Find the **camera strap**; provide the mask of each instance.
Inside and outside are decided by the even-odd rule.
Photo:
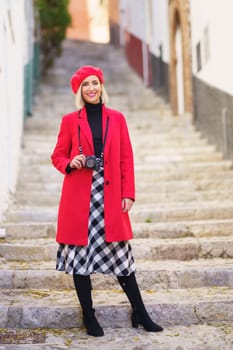
[[[104,136],[104,140],[103,143],[100,157],[103,159],[104,154],[104,150],[106,142],[108,132],[109,122],[109,117],[108,115],[107,120],[106,127]],[[78,136],[79,150],[80,154],[83,154],[83,150],[81,145],[80,136],[80,125],[78,125]],[[80,116],[80,111],[78,113]]]

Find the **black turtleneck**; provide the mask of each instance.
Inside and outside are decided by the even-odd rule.
[[[94,104],[86,103],[87,118],[92,132],[94,148],[95,156],[99,158],[102,150],[102,104],[101,102],[97,104]]]
[[[99,158],[102,150],[102,102],[101,102],[97,104],[92,104],[86,103],[87,118],[92,132],[95,156]],[[67,174],[71,173],[76,168],[71,168],[69,163],[66,168],[66,170]]]

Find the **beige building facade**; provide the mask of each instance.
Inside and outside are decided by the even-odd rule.
[[[71,25],[67,29],[66,35],[68,39],[71,39],[96,42],[103,43],[109,43],[109,30],[108,7],[108,1],[106,0],[101,1],[97,0],[70,0],[69,3],[68,9],[71,16]]]

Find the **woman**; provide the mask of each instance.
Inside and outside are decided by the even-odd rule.
[[[162,331],[161,327],[155,324],[150,318],[144,306],[135,276],[135,266],[130,244],[128,242],[133,236],[128,213],[134,203],[134,172],[132,148],[125,119],[120,112],[106,107],[107,95],[105,90],[103,73],[100,68],[91,66],[83,66],[75,72],[71,79],[71,87],[76,96],[76,103],[78,110],[63,117],[56,145],[51,157],[53,165],[65,175],[59,208],[57,234],[56,239],[59,244],[57,259],[57,269],[73,275],[74,283],[83,313],[83,321],[89,335],[96,336],[103,336],[104,332],[96,318],[92,303],[90,274],[98,272],[115,275],[128,298],[133,310],[131,318],[133,327],[138,327],[139,323],[148,331],[155,332]]]

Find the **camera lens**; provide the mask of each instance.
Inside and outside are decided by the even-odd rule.
[[[93,168],[95,165],[95,157],[87,157],[86,160],[86,167],[89,168]]]

